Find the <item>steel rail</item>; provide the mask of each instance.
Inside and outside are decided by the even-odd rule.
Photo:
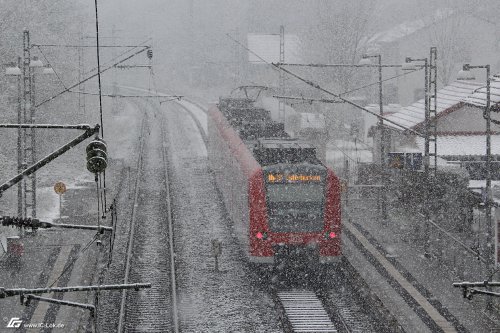
[[[128,283],[130,272],[132,253],[134,242],[137,208],[137,204],[139,196],[139,190],[140,176],[142,172],[143,164],[143,155],[145,143],[145,136],[146,120],[147,116],[145,112],[142,122],[141,127],[141,132],[139,151],[139,157],[137,163],[137,171],[135,185],[135,190],[134,199],[132,207],[132,214],[130,222],[130,226],[129,235],[127,243],[127,250],[126,257],[125,270],[124,283]],[[119,333],[123,332],[125,320],[126,318],[125,313],[125,309],[127,294],[125,289],[122,293],[119,314],[119,320],[117,330]]]
[[[167,216],[169,235],[170,261],[171,282],[172,296],[172,305],[173,333],[179,333],[179,322],[177,300],[177,288],[175,270],[175,259],[173,230],[171,202],[171,196],[169,175],[168,168],[168,157],[166,136],[165,129],[165,124],[162,119],[160,127],[161,128],[162,144],[162,154],[164,167],[165,177],[165,182],[166,192]]]

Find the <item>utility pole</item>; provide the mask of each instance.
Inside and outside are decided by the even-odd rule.
[[[434,161],[433,166],[434,176],[436,175],[437,167],[437,47],[430,47],[429,68],[429,123],[429,138],[428,140],[434,144],[434,149],[431,151],[429,151],[429,156],[433,158]]]
[[[34,69],[30,67],[31,58],[30,51],[30,36],[28,30],[23,30],[23,67],[22,71],[23,77],[23,119],[22,123],[30,124],[34,124],[35,109],[35,96],[34,91],[35,87],[34,76]],[[32,174],[27,179],[23,179],[23,191],[22,195],[23,207],[23,217],[28,217],[28,208],[31,208],[30,217],[36,217],[36,175]],[[28,164],[34,164],[36,161],[36,145],[35,128],[25,129],[24,127],[21,141],[24,154],[23,159],[23,163],[22,170],[26,169]]]
[[[18,173],[21,173],[23,169],[23,147],[22,142],[23,134],[23,130],[19,127],[17,131],[18,132],[17,143],[17,169]],[[23,122],[22,111],[23,111],[22,100],[23,87],[21,77],[19,74],[17,81],[18,87],[18,98],[17,113],[18,115],[17,120],[19,124]],[[24,208],[23,199],[23,184],[19,183],[17,188],[18,190],[17,198],[18,208],[17,216],[23,217],[23,206]],[[22,58],[18,56],[18,60],[17,65],[20,69],[22,65]]]
[[[386,149],[386,139],[384,123],[383,119],[383,82],[382,69],[383,67],[381,54],[375,55],[363,55],[360,64],[361,66],[366,65],[371,65],[369,58],[377,58],[378,76],[378,80],[379,118],[378,126],[380,130],[380,165],[381,169],[380,174],[380,181],[381,185],[380,190],[381,191],[379,196],[382,224],[386,224],[388,216],[387,211],[387,197],[386,192],[387,188],[387,176]]]
[[[434,156],[434,164],[432,168],[435,176],[437,168],[437,126],[436,122],[437,102],[437,67],[436,63],[437,57],[437,51],[436,47],[431,47],[429,58],[414,59],[407,56],[403,70],[415,69],[411,62],[424,62],[423,68],[425,72],[424,93],[425,116],[424,121],[424,198],[424,205],[423,210],[425,221],[423,240],[424,242],[424,257],[430,257],[430,227],[432,195],[431,186],[431,170],[430,157]],[[433,152],[430,151],[430,143],[434,142]]]
[[[430,158],[429,154],[430,140],[430,130],[429,115],[430,117],[429,104],[430,101],[429,96],[429,78],[428,74],[429,70],[428,65],[428,60],[426,57],[424,60],[425,82],[424,92],[425,100],[425,113],[424,134],[425,138],[424,143],[424,188],[425,186],[424,195],[425,195],[424,202],[424,214],[425,218],[424,235],[424,256],[428,258],[430,257],[430,224],[429,222],[431,214],[430,199],[431,194],[430,187]]]
[[[488,280],[486,282],[493,277],[496,272],[495,267],[496,260],[495,259],[498,255],[493,244],[495,239],[494,234],[494,230],[496,230],[492,216],[492,211],[493,197],[491,185],[492,176],[491,165],[492,160],[491,151],[491,121],[498,125],[499,122],[491,119],[491,82],[490,73],[491,69],[489,64],[485,65],[477,65],[473,66],[469,64],[464,64],[462,69],[458,74],[458,80],[474,80],[475,78],[470,69],[486,69],[486,96],[485,107],[483,113],[483,117],[486,121],[486,179],[485,196],[484,201],[486,220],[486,226],[487,230],[486,235],[486,248],[485,250],[487,254],[486,271],[488,275]],[[492,310],[492,304],[491,299],[488,298],[486,305],[486,310]]]
[[[280,49],[279,60],[280,64],[285,63],[285,40],[284,27],[282,24],[280,27]],[[285,95],[285,84],[284,82],[285,76],[283,71],[279,71],[279,91],[281,96]],[[283,99],[279,99],[279,116],[280,120],[283,120],[283,124],[284,124],[286,120],[285,109],[285,103]]]

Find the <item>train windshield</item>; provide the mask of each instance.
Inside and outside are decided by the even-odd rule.
[[[317,183],[287,183],[267,184],[266,189],[269,223],[271,231],[278,232],[314,232],[321,231],[323,227],[323,212],[325,191],[323,183],[319,182]]]
[[[267,189],[267,193],[269,201],[274,203],[279,202],[281,203],[286,202],[322,202],[324,195],[323,185],[314,183],[306,184],[275,184],[269,185]]]

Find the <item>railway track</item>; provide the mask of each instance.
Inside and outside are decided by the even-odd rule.
[[[138,294],[123,292],[121,300],[118,327],[118,332],[153,332],[178,331],[176,303],[176,292],[172,226],[171,221],[169,184],[167,166],[164,118],[154,107],[154,122],[146,111],[142,127],[136,178],[134,189],[134,193],[125,260],[124,282],[145,281],[152,283],[152,289]],[[147,109],[151,108],[148,102]]]
[[[321,302],[314,292],[306,290],[293,290],[289,291],[281,291],[277,293],[277,297],[283,308],[289,323],[288,327],[294,332],[301,333],[338,332],[338,331],[333,323],[330,319]]]
[[[375,319],[379,314],[366,314],[370,312],[360,304],[364,302],[357,296],[359,288],[368,288],[352,281],[338,270],[334,270],[342,277],[333,279],[340,283],[319,282],[315,288],[301,289],[270,289],[271,298],[275,300],[278,306],[283,327],[286,332],[335,332],[356,333],[373,332],[384,326]],[[194,120],[206,144],[206,138],[203,134],[203,127],[200,123],[202,119],[194,112],[185,106],[190,101],[185,100],[183,104],[178,103]],[[207,112],[196,103],[191,103],[195,107]],[[349,275],[355,274],[353,269],[349,269]]]
[[[345,263],[341,269],[331,270],[327,275],[321,274],[315,277],[311,273],[306,279],[288,280],[292,283],[281,283],[268,291],[277,305],[277,311],[284,331],[300,333],[311,332],[367,333],[376,332],[397,332],[386,324],[386,316],[376,310],[380,305],[370,298],[367,286],[360,282],[360,278],[348,268],[349,264]]]
[[[158,112],[157,106],[153,106],[156,114],[153,122],[145,118],[141,138],[140,151],[135,182],[131,219],[128,236],[126,282],[144,281],[153,283],[153,288],[135,295],[124,294],[121,302],[118,327],[120,332],[131,332],[144,331],[153,332],[178,331],[179,327],[177,309],[174,260],[170,257],[173,253],[172,229],[169,227],[170,214],[146,214],[162,206],[159,202],[152,203],[144,198],[159,198],[163,202],[163,208],[168,212],[170,203],[166,203],[169,183],[166,163],[167,157],[163,114]],[[356,294],[355,287],[349,285],[348,280],[330,276],[335,283],[320,283],[321,288],[282,288],[278,291],[269,288],[268,292],[281,315],[282,327],[288,332],[370,332],[377,331],[376,326],[372,325],[373,318],[365,314],[358,301],[353,301],[347,293]],[[183,109],[193,118],[200,132],[204,132],[200,118],[183,105]],[[152,142],[152,137],[159,137],[156,142]],[[147,109],[151,108],[151,103],[147,103]],[[157,218],[165,215],[169,218]],[[152,148],[157,147],[156,154]],[[162,175],[160,180],[157,175]]]

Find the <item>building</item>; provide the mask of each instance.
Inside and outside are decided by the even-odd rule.
[[[485,140],[486,128],[486,122],[483,116],[484,108],[486,101],[486,89],[484,83],[473,81],[456,81],[437,91],[437,154],[444,164],[456,164],[461,166],[469,172],[471,179],[484,179],[485,172],[486,148]],[[385,122],[384,124],[388,132],[386,147],[390,147],[389,152],[419,152],[424,153],[424,138],[396,125],[398,124],[422,134],[425,118],[425,107],[424,98],[412,104],[402,108],[397,112],[387,115],[386,119],[395,123]],[[493,177],[500,180],[500,130],[500,126],[492,125],[492,151],[494,171]],[[491,109],[499,111],[500,99],[500,76],[494,76],[491,81]],[[381,140],[377,139],[374,144],[374,151],[378,151]],[[435,150],[431,142],[430,152]],[[492,118],[495,118],[496,113],[492,111]],[[377,133],[377,138],[381,135]]]
[[[493,73],[500,70],[500,59],[498,55],[500,51],[500,24],[471,13],[448,9],[441,9],[431,14],[417,20],[405,22],[387,30],[377,33],[367,40],[366,46],[367,52],[380,53],[385,64],[399,64],[405,61],[406,56],[416,59],[430,58],[429,47],[437,47],[438,83],[440,87],[449,85],[456,79],[456,75],[464,63],[479,64],[491,64]],[[421,70],[390,81],[384,85],[384,91],[385,103],[396,103],[407,105],[423,97],[424,93],[424,76]],[[384,69],[384,76],[389,77],[404,74],[400,69]]]

